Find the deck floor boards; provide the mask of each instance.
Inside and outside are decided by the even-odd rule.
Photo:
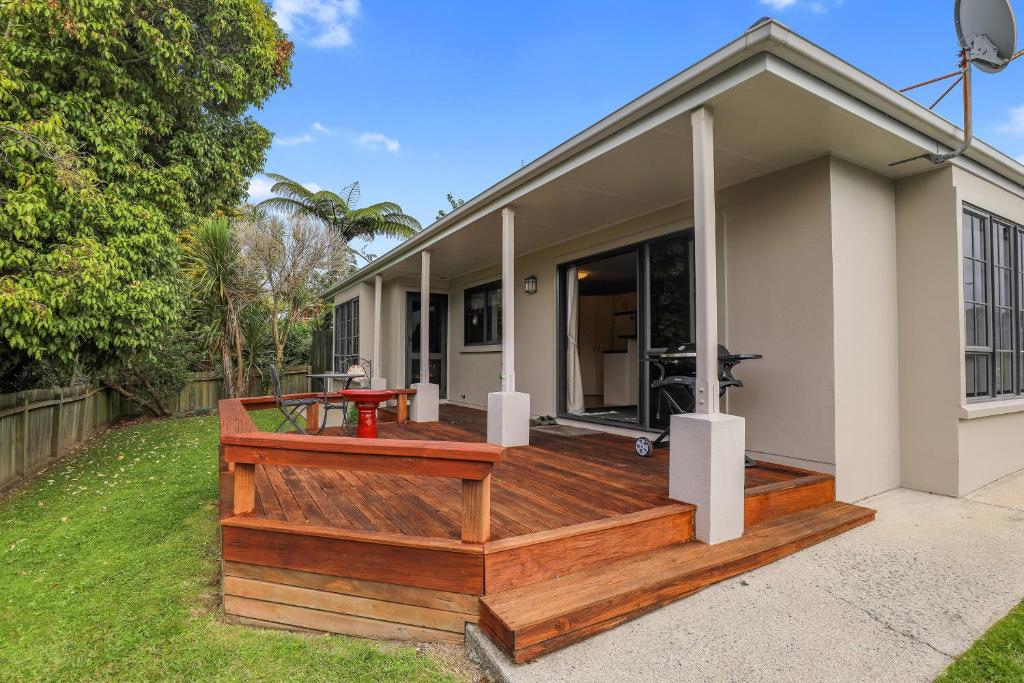
[[[494,468],[492,483],[492,541],[651,509],[673,503],[667,496],[668,449],[657,449],[651,458],[641,459],[634,454],[632,438],[604,433],[579,436],[567,436],[533,430],[530,446],[509,449],[506,458]],[[378,531],[439,538],[459,538],[462,509],[460,481],[437,478],[285,467],[261,466],[257,468],[257,509],[253,515],[275,520],[365,531]],[[486,436],[486,412],[465,407],[442,405],[440,422],[399,424],[385,421],[380,426],[380,437],[483,442]],[[792,480],[797,475],[783,469],[756,467],[747,470],[746,488]]]

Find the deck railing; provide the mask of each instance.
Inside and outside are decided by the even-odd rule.
[[[223,460],[234,469],[233,510],[234,515],[248,515],[255,509],[256,483],[256,465],[318,468],[461,479],[463,504],[461,539],[464,543],[484,543],[490,537],[490,486],[492,469],[504,456],[504,448],[487,443],[386,439],[360,439],[349,437],[259,432],[247,412],[275,406],[274,396],[253,398],[221,400],[220,405],[221,434],[220,441]],[[306,394],[294,394],[286,398],[299,398]]]

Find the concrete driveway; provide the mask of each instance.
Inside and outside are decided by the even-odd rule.
[[[498,680],[511,681],[725,681],[931,681],[986,630],[1024,598],[1024,470],[960,500],[901,489],[870,498],[862,503],[878,510],[876,521],[755,571],[711,587],[695,595],[605,633],[523,666],[515,666],[478,632],[468,642],[481,662]]]

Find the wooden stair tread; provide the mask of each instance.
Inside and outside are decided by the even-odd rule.
[[[875,512],[869,509],[839,502],[832,502],[818,507],[794,513],[750,528],[742,538],[713,546],[694,541],[655,550],[608,564],[589,568],[542,582],[489,595],[481,599],[481,623],[489,634],[521,662],[606,629],[712,584],[761,566],[873,519]],[[553,647],[544,647],[545,641],[553,643]]]

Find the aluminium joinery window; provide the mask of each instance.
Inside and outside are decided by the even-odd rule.
[[[1024,228],[977,209],[964,207],[962,233],[965,339],[966,398],[970,400],[999,398],[1020,395],[1024,389]]]
[[[344,372],[345,366],[358,361],[359,351],[359,301],[358,297],[335,306],[334,315],[334,340],[335,356],[334,365],[335,371]]]

